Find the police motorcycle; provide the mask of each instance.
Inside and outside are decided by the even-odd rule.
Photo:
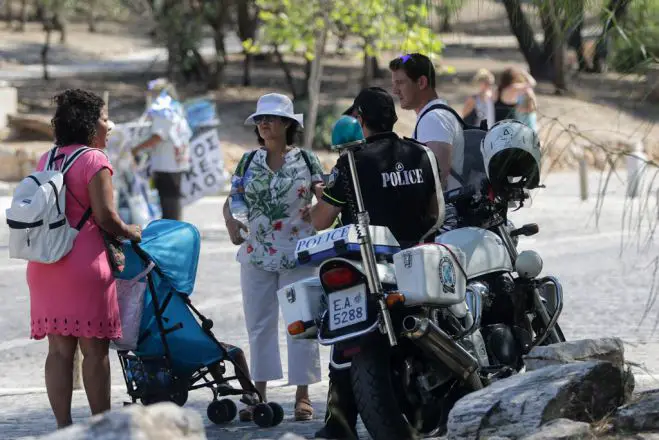
[[[431,244],[422,244],[403,250],[387,228],[369,225],[361,195],[352,148],[365,142],[351,132],[345,116],[337,122],[333,131],[345,134],[343,139],[333,140],[336,149],[347,155],[354,189],[358,222],[298,241],[296,252],[299,263],[319,265],[319,274],[284,287],[277,292],[289,334],[294,338],[318,338],[319,344],[332,346],[332,363],[335,368],[349,368],[356,402],[362,421],[374,440],[398,440],[440,435],[444,432],[449,411],[458,399],[497,380],[523,370],[522,356],[535,346],[565,341],[557,321],[563,306],[562,286],[556,278],[549,276],[539,278],[543,261],[535,251],[517,252],[517,240],[520,235],[530,236],[538,232],[537,224],[529,224],[517,229],[507,219],[507,210],[513,205],[521,206],[529,196],[528,189],[538,187],[540,155],[539,142],[534,132],[517,121],[507,120],[494,125],[480,144],[485,173],[484,179],[445,194],[445,201],[455,205],[462,220],[458,228],[440,235]],[[520,176],[516,182],[510,182],[509,175]]]

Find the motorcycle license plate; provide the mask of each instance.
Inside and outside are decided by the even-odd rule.
[[[367,319],[367,306],[365,285],[362,284],[346,290],[331,293],[328,299],[329,321],[329,327],[330,331],[336,330],[366,321]]]

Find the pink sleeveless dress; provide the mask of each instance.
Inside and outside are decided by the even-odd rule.
[[[71,252],[55,264],[28,263],[27,278],[30,294],[31,320],[31,339],[41,339],[50,334],[87,338],[116,339],[122,336],[115,282],[108,260],[100,230],[92,215],[82,228],[76,239]],[[78,158],[64,178],[67,186],[66,203],[66,216],[71,227],[75,227],[90,206],[88,184],[97,173],[105,168],[113,172],[112,167],[106,156],[100,151],[89,151]],[[74,145],[61,148],[59,152],[68,156],[81,146]],[[43,171],[48,153],[40,158],[37,169]]]

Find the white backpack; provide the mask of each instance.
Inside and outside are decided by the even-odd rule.
[[[6,220],[10,230],[9,237],[9,253],[11,258],[48,264],[57,262],[69,253],[80,230],[88,219],[91,211],[87,211],[77,226],[73,229],[65,216],[66,194],[65,175],[80,156],[93,149],[86,147],[79,148],[67,158],[63,155],[57,156],[58,147],[54,147],[50,152],[47,158],[45,170],[31,174],[22,180],[14,192],[11,207],[6,210]],[[60,159],[64,162],[60,170],[55,169],[55,162]]]

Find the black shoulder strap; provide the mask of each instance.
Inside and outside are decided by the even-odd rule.
[[[92,208],[91,207],[86,210],[78,224],[77,224],[75,228],[76,230],[80,231],[84,225],[89,219],[91,216],[92,212]]]
[[[448,111],[454,115],[463,128],[463,130],[470,129],[481,129],[481,127],[474,126],[466,123],[458,113],[451,107],[447,105],[438,103],[432,105],[421,114],[416,123],[413,136],[416,140],[417,134],[418,124],[425,115],[431,111],[439,109]]]
[[[472,126],[466,123],[462,118],[454,109],[447,105],[438,103],[432,105],[421,114],[416,123],[413,136],[416,140],[417,134],[418,124],[425,115],[431,111],[438,109],[446,110],[453,114],[464,129],[479,129],[479,127]],[[451,167],[450,173],[460,184],[464,186],[464,181],[460,175]]]
[[[239,170],[239,176],[242,177],[244,176],[255,155],[258,150],[252,150],[248,155],[243,165],[241,170]]]
[[[313,171],[310,158],[308,155],[308,153],[304,148],[300,148],[301,153],[304,160],[309,170],[311,176],[313,176]]]

